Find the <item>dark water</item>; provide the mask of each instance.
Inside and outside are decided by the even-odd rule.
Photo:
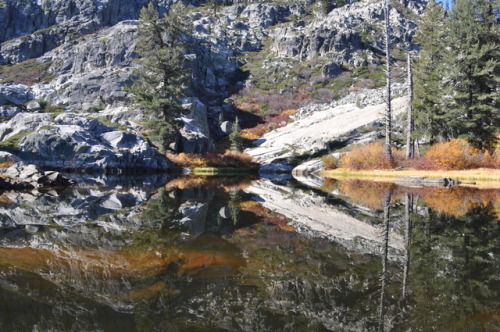
[[[449,188],[407,188],[381,183],[329,180],[308,185],[295,181],[283,185],[261,180],[150,177],[89,179],[78,187],[60,191],[4,193],[0,198],[0,331],[500,331],[500,191],[495,189]]]

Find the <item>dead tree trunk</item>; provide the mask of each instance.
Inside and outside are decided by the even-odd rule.
[[[406,159],[411,159],[415,157],[415,143],[413,137],[412,139],[414,129],[413,112],[413,75],[412,70],[411,55],[409,51],[408,54],[407,64],[408,70],[408,95],[409,99],[408,103],[407,124],[407,142],[406,155]]]
[[[385,148],[386,154],[388,158],[392,163],[393,160],[391,147],[392,121],[391,93],[391,67],[390,60],[391,62],[390,47],[390,15],[389,0],[385,0],[385,40],[386,62],[386,117],[385,122],[386,126],[385,135]]]

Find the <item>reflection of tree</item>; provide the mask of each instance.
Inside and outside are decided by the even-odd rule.
[[[388,260],[389,238],[389,231],[390,211],[391,195],[392,193],[390,189],[386,193],[384,200],[384,212],[383,216],[384,222],[383,238],[382,259],[382,264],[381,287],[380,307],[379,316],[379,330],[384,332],[384,313],[385,309],[384,304],[385,288],[387,280],[387,266]]]
[[[474,319],[476,314],[491,312],[498,309],[499,302],[500,278],[498,272],[500,248],[500,225],[494,214],[494,209],[490,206],[483,209],[475,208],[462,217],[457,218],[429,211],[426,221],[423,216],[413,215],[414,223],[411,246],[412,254],[412,264],[410,285],[415,295],[415,306],[411,313],[411,327],[416,330],[427,330],[430,325],[439,330],[450,328],[455,331],[493,331],[491,318],[482,321]]]
[[[177,189],[173,189],[172,191],[162,190],[149,200],[148,201],[144,210],[141,215],[144,220],[161,229],[170,229],[178,227],[171,222],[181,217],[179,210],[180,201],[178,198]]]
[[[413,204],[413,195],[407,192],[405,199],[405,212],[404,216],[405,228],[405,252],[404,261],[403,282],[402,293],[403,299],[407,294],[407,288],[409,272],[410,260],[410,254],[411,232],[412,224],[410,215],[412,210]]]
[[[240,204],[243,200],[243,194],[242,190],[238,189],[230,192],[229,193],[230,198],[228,204],[230,211],[231,215],[231,219],[232,219],[235,226],[238,223],[240,210],[241,212]]]

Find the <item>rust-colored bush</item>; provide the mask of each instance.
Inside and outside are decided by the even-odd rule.
[[[462,139],[455,139],[450,141],[442,143],[438,143],[432,146],[425,155],[422,163],[424,167],[431,168],[453,170],[470,169],[490,166],[495,163],[493,157],[487,153],[483,153],[479,150],[473,147],[466,141]],[[418,165],[417,166],[422,167],[422,165]]]
[[[357,147],[348,153],[342,156],[339,161],[339,167],[356,170],[367,169],[389,169],[395,166],[387,157],[383,144],[380,142],[375,142]],[[399,159],[399,154],[393,148],[395,159]]]
[[[222,154],[214,153],[191,154],[187,153],[173,154],[167,153],[167,158],[174,163],[183,167],[195,168],[214,167],[251,167],[255,166],[250,155],[243,153],[229,150]]]
[[[299,111],[296,109],[286,109],[280,114],[269,118],[265,120],[265,123],[256,126],[252,128],[244,129],[241,133],[242,138],[248,140],[253,140],[257,139],[261,137],[266,133],[274,129],[279,128],[285,126],[292,121],[291,116]]]
[[[339,159],[331,155],[326,155],[321,158],[322,162],[323,162],[323,166],[325,170],[330,170],[338,168],[339,164]]]

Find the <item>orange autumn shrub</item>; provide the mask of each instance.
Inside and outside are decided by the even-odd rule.
[[[422,164],[427,168],[431,168],[453,170],[471,169],[474,168],[487,167],[491,162],[493,157],[483,153],[479,150],[473,147],[466,141],[462,139],[455,139],[450,141],[433,145],[424,156],[424,160]]]
[[[338,168],[339,162],[338,158],[337,158],[334,156],[330,155],[326,155],[321,158],[322,163],[323,161],[323,166],[325,170],[332,170]]]
[[[339,161],[339,167],[356,170],[369,169],[391,169],[395,164],[388,159],[383,145],[381,142],[375,142],[357,147],[348,153],[342,156]],[[400,159],[399,152],[393,149],[393,154],[396,161]]]
[[[168,159],[179,166],[193,168],[216,167],[253,167],[257,165],[252,160],[252,156],[245,153],[227,150],[223,154],[213,153],[203,153],[197,154],[183,153],[175,154],[167,153],[166,155]]]
[[[265,122],[254,127],[242,130],[241,135],[243,139],[248,140],[255,140],[261,137],[266,133],[272,130],[286,126],[288,123],[292,122],[292,116],[299,111],[296,109],[286,109],[281,113],[272,117],[265,119]]]

